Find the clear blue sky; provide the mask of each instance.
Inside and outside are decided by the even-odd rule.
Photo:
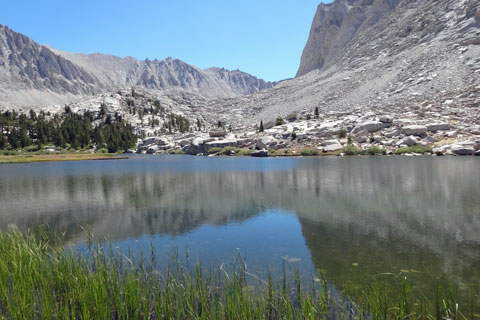
[[[302,51],[308,36],[317,5],[321,2],[331,2],[331,0],[187,0],[85,0],[81,1],[59,0],[1,0],[0,22],[42,44],[47,44],[55,48],[67,51],[87,53],[99,52],[122,56],[131,56],[141,59],[163,59],[170,56],[202,68],[215,66],[241,70],[270,81],[285,79],[294,76],[298,68]]]

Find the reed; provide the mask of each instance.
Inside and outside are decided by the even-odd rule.
[[[473,318],[479,296],[478,285],[470,294],[470,304],[464,310],[457,305],[454,285],[444,291],[439,283],[433,285],[437,291],[436,301],[426,301],[413,297],[410,283],[405,279],[400,282],[400,288],[379,282],[360,287],[356,285],[347,285],[343,294],[333,293],[325,273],[305,279],[297,268],[290,277],[285,266],[281,275],[275,276],[268,272],[267,279],[262,279],[248,272],[245,258],[239,255],[231,267],[221,266],[205,270],[199,262],[192,268],[183,263],[175,249],[163,269],[158,268],[158,256],[152,244],[147,255],[139,249],[137,257],[121,254],[109,244],[100,244],[89,239],[87,251],[81,254],[65,246],[61,239],[39,232],[23,233],[14,227],[0,233],[0,319],[7,319],[334,319],[432,319],[447,317],[454,319]],[[389,293],[399,288],[401,294],[397,297]]]

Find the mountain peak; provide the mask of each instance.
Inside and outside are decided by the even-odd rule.
[[[353,41],[357,34],[374,25],[384,17],[394,10],[401,0],[337,0],[328,4],[321,3],[318,7],[312,25],[308,41],[302,55],[301,61],[297,76],[301,76],[313,70],[328,67],[330,61],[344,48]]]
[[[169,56],[164,60],[151,60],[147,58],[143,61],[130,57],[121,58],[111,55],[96,53],[90,54],[72,53],[54,49],[46,45],[40,45],[27,37],[10,29],[6,26],[0,24],[0,103],[7,105],[31,105],[62,104],[70,101],[74,98],[95,94],[121,87],[138,86],[158,90],[169,90],[194,92],[208,98],[230,97],[257,92],[264,89],[271,88],[274,84],[259,79],[246,73],[231,72],[224,69],[215,71],[201,69]]]

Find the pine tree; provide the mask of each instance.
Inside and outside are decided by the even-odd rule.
[[[20,144],[21,147],[24,148],[30,145],[31,145],[31,141],[27,133],[27,132],[26,128],[22,127],[21,126],[19,134]]]
[[[1,150],[5,149],[7,142],[7,140],[2,132],[0,132],[0,150]]]
[[[263,120],[261,120],[260,125],[259,133],[260,132],[264,132]]]
[[[37,116],[33,111],[28,114],[19,114],[17,118],[17,113],[8,111],[0,115],[0,149],[5,148],[9,145],[12,149],[25,148],[35,143],[39,148],[48,143],[54,144],[58,146],[66,147],[69,143],[74,148],[82,148],[92,144],[99,146],[108,146],[110,150],[125,150],[133,146],[136,142],[137,137],[133,132],[132,127],[122,120],[121,116],[117,115],[114,117],[107,115],[104,122],[94,128],[92,124],[93,116],[90,112],[79,114],[67,109],[67,113],[53,115],[51,119],[47,119],[45,113],[41,112]],[[180,116],[172,117],[172,123],[176,121],[183,131],[188,131],[190,124],[186,119]],[[160,122],[155,119],[151,119],[151,122]],[[3,134],[6,130],[7,134]]]
[[[55,144],[58,146],[65,147],[66,145],[65,138],[61,129],[58,129],[55,136]]]
[[[103,103],[101,103],[99,114],[99,118],[103,119],[103,118],[106,114],[107,110],[105,109],[107,109],[105,104]]]
[[[10,145],[13,149],[16,149],[20,147],[18,136],[18,132],[16,128],[14,127],[10,132],[10,133],[8,136],[8,141]]]
[[[315,118],[317,118],[318,120],[319,116],[319,112],[318,105],[315,109],[314,114],[315,114]]]
[[[30,119],[33,121],[37,120],[37,116],[34,110],[31,109],[30,112]]]

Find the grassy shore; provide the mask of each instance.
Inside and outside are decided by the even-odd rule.
[[[472,291],[470,303],[464,305],[458,304],[453,285],[446,289],[434,284],[435,297],[432,301],[412,296],[412,285],[404,278],[393,284],[375,283],[347,285],[343,294],[333,293],[325,274],[302,280],[299,271],[289,274],[284,271],[282,275],[275,277],[269,274],[265,280],[248,273],[245,262],[240,256],[236,265],[228,270],[223,266],[205,271],[199,264],[194,268],[186,268],[179,262],[178,255],[173,255],[165,270],[158,271],[155,250],[136,261],[119,253],[110,246],[96,244],[89,241],[88,252],[84,254],[75,254],[58,240],[48,237],[43,233],[23,233],[14,228],[0,233],[0,319],[444,319],[473,319],[478,316],[474,313],[479,296],[477,291]]]
[[[121,159],[125,159],[125,157],[120,157],[116,154],[89,153],[59,153],[45,154],[23,153],[19,153],[12,155],[0,155],[0,164],[21,163],[44,162],[74,161],[89,160],[98,160]]]

